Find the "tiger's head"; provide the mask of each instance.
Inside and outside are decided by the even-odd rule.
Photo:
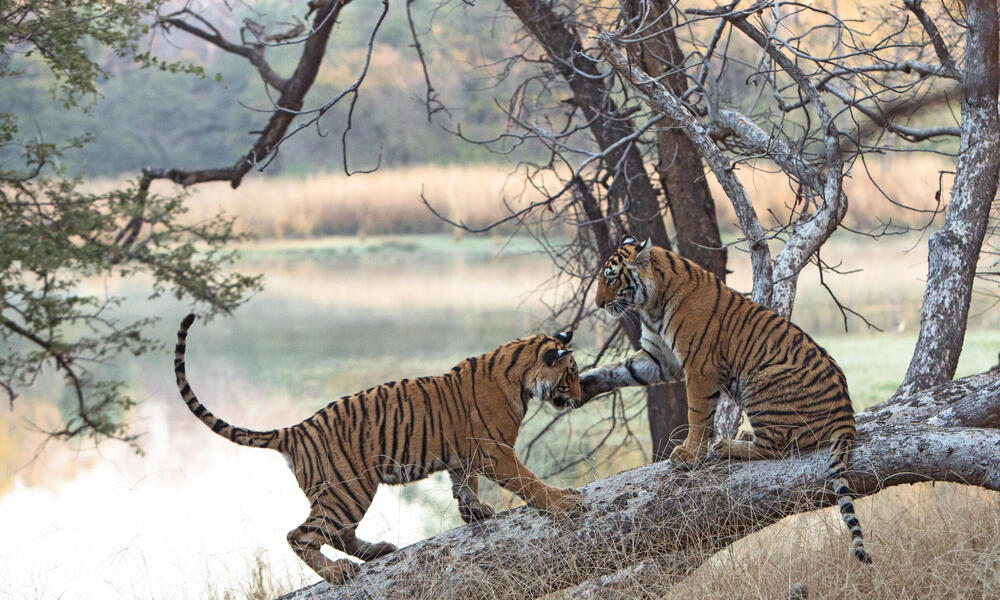
[[[650,240],[639,243],[631,235],[625,234],[617,251],[608,258],[598,278],[596,301],[597,306],[606,310],[614,316],[620,316],[628,310],[639,310],[652,295],[651,258],[652,244]]]
[[[558,409],[571,408],[580,405],[582,395],[578,368],[572,353],[568,347],[573,335],[572,329],[550,336],[545,336],[538,351],[538,360],[529,383],[531,394],[542,401],[548,402]]]

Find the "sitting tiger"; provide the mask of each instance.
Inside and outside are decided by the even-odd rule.
[[[213,415],[199,402],[188,383],[185,370],[185,340],[195,315],[188,315],[179,327],[175,358],[175,373],[180,394],[191,411],[217,434],[240,445],[278,450],[285,456],[310,504],[309,518],[286,536],[291,547],[308,566],[330,583],[342,583],[354,575],[358,566],[346,559],[331,561],[319,552],[324,543],[365,561],[393,552],[396,546],[386,542],[370,543],[355,537],[356,527],[369,507],[379,483],[396,484],[419,480],[434,472],[448,470],[462,519],[469,522],[492,517],[494,510],[478,498],[478,475],[484,475],[534,506],[555,514],[579,515],[585,508],[576,489],[555,489],[543,483],[518,459],[513,449],[529,398],[534,397],[563,409],[578,404],[581,395],[577,365],[567,345],[573,336],[571,330],[552,336],[539,335],[510,342],[490,352],[461,361],[446,374],[388,383],[336,400],[299,424],[269,431],[253,431],[231,425]]]
[[[748,459],[781,458],[794,449],[804,449],[832,440],[832,459],[828,470],[842,516],[851,532],[854,556],[864,563],[872,562],[866,551],[846,479],[847,463],[856,432],[854,415],[844,373],[826,351],[793,323],[727,287],[719,278],[691,261],[646,242],[640,243],[626,235],[615,253],[606,262],[598,278],[596,304],[618,317],[633,309],[639,314],[641,325],[641,349],[623,360],[586,371],[581,376],[583,403],[598,394],[624,386],[652,384],[680,376],[682,370],[686,379],[689,429],[685,441],[674,449],[669,460],[682,468],[692,466],[709,452],[707,437],[713,423],[716,401],[724,391],[742,407],[752,428],[752,439],[717,439],[711,451],[725,457]]]

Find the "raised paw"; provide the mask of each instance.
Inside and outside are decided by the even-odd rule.
[[[494,509],[489,505],[481,502],[469,503],[459,502],[459,509],[460,515],[465,523],[469,523],[476,522],[491,518],[496,515]]]
[[[555,515],[575,518],[579,516],[588,509],[582,499],[582,495],[578,490],[567,488],[568,489],[557,490],[558,495],[554,501],[550,501],[546,511]]]

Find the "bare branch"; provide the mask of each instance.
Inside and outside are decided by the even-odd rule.
[[[770,305],[772,290],[772,268],[770,255],[764,231],[745,189],[733,173],[728,160],[712,142],[706,129],[686,107],[664,86],[637,67],[629,63],[626,56],[618,49],[616,40],[607,33],[599,33],[597,38],[606,59],[626,80],[644,94],[647,100],[656,110],[677,122],[704,158],[723,187],[731,201],[750,248],[753,273],[753,300],[763,305]]]
[[[280,91],[284,91],[289,82],[277,74],[266,60],[264,54],[264,47],[260,45],[248,45],[238,44],[225,39],[217,29],[203,18],[189,9],[185,8],[169,15],[161,17],[158,22],[166,29],[174,27],[210,43],[227,52],[246,58],[257,70],[264,82]],[[203,23],[208,29],[203,29],[191,24],[184,20],[183,16],[189,16]]]
[[[827,86],[826,90],[838,98],[846,105],[856,108],[871,120],[873,126],[878,127],[896,134],[910,142],[918,142],[937,137],[957,137],[961,135],[961,128],[956,126],[942,126],[930,128],[915,128],[896,124],[890,120],[892,115],[866,107],[863,103],[855,101],[845,93],[832,86]],[[868,135],[873,127],[870,126],[866,128]],[[865,138],[859,135],[859,143]],[[909,103],[901,103],[906,107]]]
[[[938,57],[941,62],[942,66],[951,78],[958,80],[962,80],[966,77],[957,66],[948,49],[938,29],[929,15],[924,11],[921,0],[904,0],[903,6],[915,15],[929,36]]]
[[[744,16],[734,17],[727,15],[725,18],[757,44],[791,77],[810,101],[820,117],[825,148],[826,175],[822,193],[823,203],[809,219],[801,219],[796,224],[792,236],[788,239],[775,260],[774,271],[774,294],[770,307],[786,317],[791,315],[795,294],[798,274],[807,263],[809,258],[833,233],[847,211],[847,202],[842,190],[842,182],[844,163],[840,143],[840,134],[831,113],[819,92],[806,75],[773,43],[774,39],[766,35],[748,22]]]
[[[331,30],[340,12],[352,0],[329,0],[312,3],[316,13],[313,22],[313,29],[302,45],[302,53],[293,74],[278,88],[281,92],[269,121],[250,150],[231,167],[194,170],[148,168],[143,170],[144,177],[152,179],[166,178],[185,186],[208,181],[229,181],[233,188],[238,188],[245,174],[265,161],[285,138],[285,134],[292,121],[300,114],[305,96],[315,80],[324,55]],[[226,44],[219,34],[199,29],[203,38],[214,43],[216,38]]]
[[[432,122],[433,115],[440,111],[450,115],[447,109],[441,102],[431,82],[426,62],[413,19],[411,7],[415,0],[406,0],[406,14],[413,42],[412,46],[416,51],[421,67],[424,76],[426,93],[424,103],[427,114],[428,123]]]

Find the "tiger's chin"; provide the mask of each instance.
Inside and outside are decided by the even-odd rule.
[[[561,412],[564,412],[575,409],[580,406],[580,402],[572,399],[553,398],[548,401],[552,406]]]
[[[603,308],[612,318],[622,318],[630,310],[636,310],[631,304],[617,300],[607,304]]]

